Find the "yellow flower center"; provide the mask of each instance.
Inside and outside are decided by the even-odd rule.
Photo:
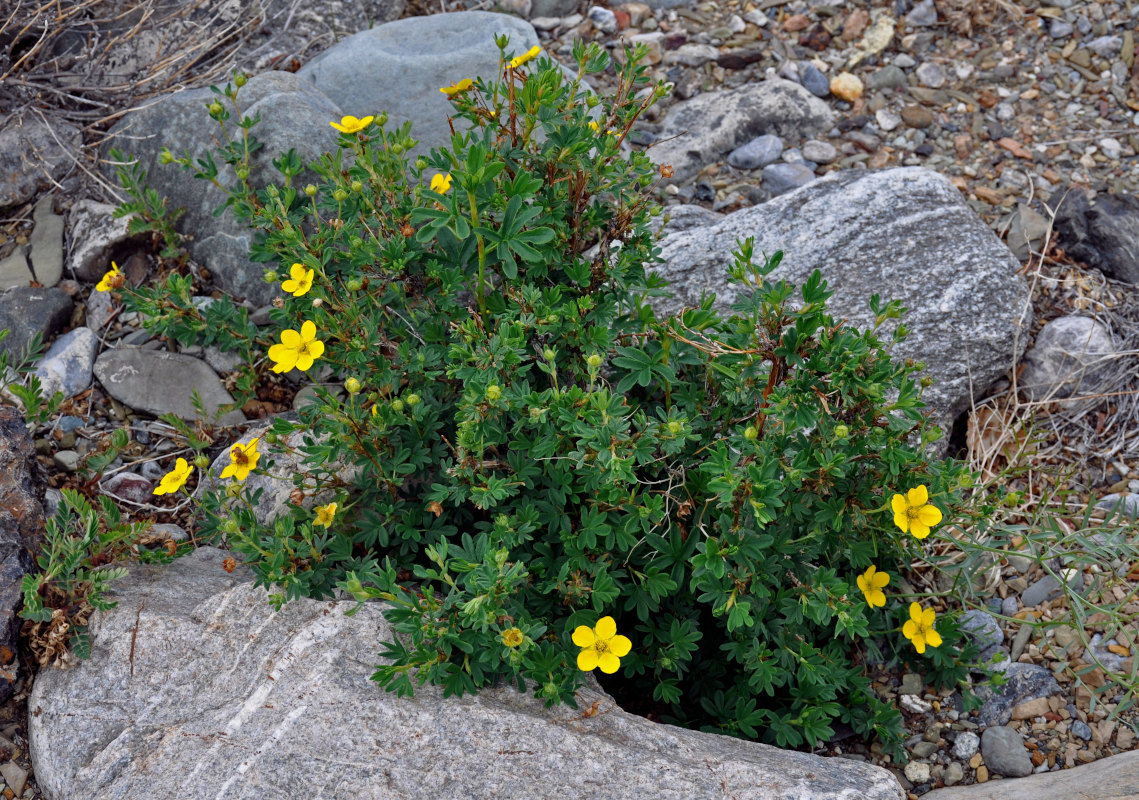
[[[908,518],[911,522],[918,521],[920,522],[920,514],[921,508],[914,506],[909,506],[907,509],[906,514]]]

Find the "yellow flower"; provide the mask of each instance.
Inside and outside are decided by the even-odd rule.
[[[430,185],[430,189],[441,194],[447,193],[451,187],[452,177],[448,172],[446,175],[440,174],[436,174],[432,179]]]
[[[442,87],[438,90],[448,96],[452,96],[470,89],[473,84],[472,80],[468,78],[465,78],[447,87]]]
[[[255,437],[246,445],[237,443],[232,446],[230,452],[231,464],[223,469],[220,476],[222,478],[234,477],[238,481],[244,481],[255,468],[260,457],[258,450],[259,437]]]
[[[316,517],[315,524],[323,526],[327,528],[332,524],[337,508],[337,503],[333,502],[323,506],[315,507]]]
[[[525,53],[514,58],[509,63],[508,68],[514,69],[526,63],[539,55],[541,51],[539,46],[535,45]]]
[[[102,278],[96,286],[96,291],[103,292],[119,288],[125,284],[125,277],[120,271],[116,263],[112,261],[112,269],[104,274]]]
[[[626,656],[631,650],[632,643],[627,637],[616,634],[615,620],[610,616],[600,618],[595,627],[578,626],[572,634],[572,642],[582,648],[582,652],[578,654],[577,665],[580,670],[589,671],[599,667],[603,673],[610,674],[615,673],[620,667],[620,658]]]
[[[193,466],[182,458],[177,458],[175,467],[162,478],[158,486],[153,490],[153,494],[157,495],[161,495],[175,492],[183,487],[193,470]]]
[[[929,535],[931,527],[942,521],[942,513],[938,508],[928,503],[928,491],[926,486],[921,485],[908,491],[906,495],[894,494],[891,501],[895,524],[904,532],[909,532],[919,539],[924,539]]]
[[[513,627],[502,631],[500,638],[504,646],[512,648],[517,647],[523,642],[523,633],[518,627]]]
[[[302,264],[298,263],[294,263],[290,268],[290,274],[291,278],[282,282],[282,289],[286,292],[292,293],[293,297],[299,297],[305,294],[311,289],[315,272],[314,268],[306,270]]]
[[[942,642],[942,638],[934,628],[935,614],[934,609],[923,609],[919,603],[912,602],[909,609],[910,619],[905,622],[902,629],[903,635],[911,641],[919,654],[923,654],[927,646],[937,648]]]
[[[292,329],[287,329],[281,333],[281,343],[270,347],[268,353],[270,359],[275,362],[273,369],[274,373],[284,373],[294,368],[304,371],[311,367],[315,360],[323,354],[325,348],[324,343],[316,338],[316,327],[312,321],[304,321],[300,332]]]
[[[354,116],[349,115],[342,117],[340,123],[333,121],[329,124],[340,132],[348,134],[359,132],[365,128],[373,122],[375,116],[367,116],[359,119]]]
[[[884,572],[877,572],[876,566],[872,565],[861,575],[857,576],[856,581],[858,587],[863,593],[868,604],[872,608],[885,605],[885,595],[882,589],[890,582],[890,575]]]

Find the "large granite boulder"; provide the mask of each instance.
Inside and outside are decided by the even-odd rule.
[[[821,757],[655,723],[626,713],[595,687],[579,692],[580,709],[546,708],[540,700],[511,688],[487,689],[475,696],[445,698],[436,686],[417,687],[414,699],[386,693],[370,680],[383,641],[393,636],[378,604],[367,604],[352,618],[343,614],[355,603],[297,600],[276,611],[241,567],[229,575],[222,569],[225,552],[205,547],[167,567],[132,565],[130,577],[112,585],[117,607],[91,618],[92,658],[70,670],[41,670],[29,701],[29,735],[36,779],[48,799],[123,800],[293,800],[300,797],[381,800],[412,797],[465,798],[579,798],[602,793],[631,800],[753,799],[758,800],[902,800],[903,792],[890,772],[864,763]],[[582,715],[596,701],[600,714]]]
[[[34,447],[22,415],[12,407],[0,406],[0,702],[7,701],[18,677],[17,641],[22,622],[17,615],[22,605],[21,583],[25,574],[34,564],[34,555],[39,553],[43,543],[45,519],[42,505],[43,489],[37,476]]]
[[[1093,800],[1133,800],[1139,796],[1139,751],[1131,751],[1075,768],[1047,772],[1013,780],[1006,780],[937,789],[924,795],[922,800]]]
[[[726,157],[730,152],[762,135],[773,134],[795,145],[830,129],[833,124],[833,113],[827,104],[797,83],[773,76],[762,82],[748,84],[737,88],[704,93],[672,106],[666,114],[657,137],[660,143],[653,145],[646,151],[654,163],[672,166],[672,181],[681,182],[695,175],[706,165]]]
[[[222,290],[260,306],[266,304],[279,289],[263,281],[264,271],[275,266],[255,263],[248,258],[253,234],[228,211],[216,218],[213,211],[226,200],[224,192],[209,183],[192,177],[176,165],[160,165],[157,158],[165,147],[180,156],[187,152],[195,159],[215,150],[220,128],[208,115],[207,106],[217,97],[208,88],[176,92],[159,101],[132,110],[113,128],[102,149],[105,157],[112,146],[136,157],[148,175],[148,183],[168,200],[167,209],[186,209],[177,223],[178,230],[190,236],[187,246],[192,257],[207,267]],[[337,134],[328,122],[342,118],[340,108],[310,83],[286,72],[269,72],[251,78],[238,96],[244,115],[261,118],[251,131],[264,146],[252,159],[251,179],[258,187],[283,180],[270,161],[293,148],[305,163],[313,163],[324,153],[335,149]],[[231,169],[221,163],[219,181],[227,187],[236,183]],[[103,164],[109,176],[114,177],[113,164]],[[232,117],[227,125],[232,136],[236,130]]]
[[[470,11],[401,19],[348,37],[310,61],[296,74],[331,98],[345,113],[360,117],[386,111],[390,126],[412,121],[412,136],[419,140],[419,152],[449,144],[451,136],[447,119],[453,108],[439,89],[464,78],[496,79],[500,73],[499,52],[494,40],[496,33],[510,36],[508,51],[519,54],[540,43],[535,30],[528,22],[509,15],[478,11]]]
[[[1083,187],[1074,186],[1057,190],[1048,201],[1048,205],[1055,214],[1055,223],[1059,243],[1068,255],[1100,270],[1109,277],[1124,282],[1139,285],[1139,196],[1120,194],[1102,193],[1090,201]]]
[[[0,128],[0,210],[29,201],[41,190],[50,187],[54,181],[62,178],[75,164],[81,155],[82,140],[79,129],[67,123],[51,120],[34,109],[26,108],[9,116]]]
[[[978,218],[946,178],[920,168],[837,172],[769,202],[729,214],[718,223],[665,235],[661,242],[663,263],[653,269],[671,282],[675,298],[653,301],[658,312],[672,313],[698,304],[702,292],[716,292],[718,307],[725,308],[736,298],[736,286],[727,284],[726,273],[736,241],[754,236],[756,254],[784,251],[783,261],[770,277],[800,284],[817,268],[834,292],[828,308],[834,317],[865,328],[874,322],[868,303],[872,294],[903,301],[910,338],[896,348],[893,355],[923,360],[934,383],[923,395],[937,423],[947,431],[958,414],[1017,362],[1027,340],[1028,291],[1010,252]]]

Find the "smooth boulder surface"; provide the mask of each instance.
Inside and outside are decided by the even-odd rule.
[[[0,329],[9,329],[9,335],[0,342],[0,352],[8,352],[10,365],[15,366],[21,354],[37,333],[41,335],[44,345],[69,321],[73,306],[72,298],[59,288],[16,287],[0,293]]]
[[[294,800],[299,797],[376,800],[416,797],[459,798],[580,798],[601,794],[626,800],[903,800],[896,778],[882,768],[838,758],[829,759],[655,723],[620,711],[606,694],[588,686],[578,694],[579,709],[545,707],[540,700],[511,688],[486,689],[475,696],[445,699],[437,686],[417,686],[414,698],[398,698],[369,680],[390,631],[379,604],[366,604],[354,618],[343,615],[353,602],[297,600],[274,612],[264,589],[254,588],[243,567],[228,575],[221,567],[225,552],[205,547],[167,567],[132,564],[130,576],[112,586],[118,606],[91,619],[92,657],[71,670],[41,670],[29,699],[29,735],[37,782],[50,800],[82,797],[86,800]],[[600,714],[582,716],[597,701]]]
[[[51,186],[53,182],[63,178],[79,159],[82,144],[80,131],[69,123],[49,122],[49,118],[33,109],[27,108],[8,118],[0,131],[0,210],[31,200],[41,190]]]
[[[1010,780],[992,781],[988,783],[937,789],[924,795],[922,800],[1133,800],[1139,796],[1139,751],[1132,751],[1073,768]]]
[[[654,163],[672,166],[672,181],[680,182],[697,174],[704,166],[725,157],[740,147],[765,134],[774,135],[793,145],[829,130],[833,123],[833,113],[826,103],[795,82],[773,77],[737,88],[705,93],[676,104],[667,111],[655,144],[646,151]]]
[[[211,152],[219,165],[219,181],[226,187],[236,184],[232,171],[216,154],[216,141],[221,139],[220,126],[208,116],[207,106],[218,97],[207,88],[178,92],[130,111],[112,130],[101,151],[109,159],[109,148],[116,147],[137,158],[151,186],[167,199],[167,210],[186,209],[175,225],[180,232],[193,236],[186,243],[191,256],[209,269],[216,284],[226,292],[262,306],[278,293],[278,286],[264,283],[264,272],[275,265],[251,262],[248,255],[253,234],[228,211],[215,218],[214,211],[227,200],[224,191],[203,180],[198,180],[178,166],[157,163],[163,147],[180,157],[187,152],[194,160]],[[283,184],[283,178],[270,162],[292,148],[306,164],[314,162],[324,153],[335,149],[337,134],[329,123],[342,117],[339,107],[309,83],[288,72],[268,72],[251,78],[238,97],[244,116],[262,118],[250,131],[264,147],[252,157],[251,182],[261,188],[271,182]],[[239,132],[232,117],[226,126],[232,136]],[[114,180],[114,165],[104,164],[104,170]],[[293,181],[305,184],[302,176]]]
[[[211,420],[219,407],[235,402],[219,378],[205,362],[191,356],[133,348],[120,348],[102,352],[94,364],[94,375],[112,397],[131,408],[157,415],[172,413],[183,419],[194,420],[201,416],[191,401],[192,392],[197,391]],[[223,414],[218,421],[221,425],[238,424],[246,420],[240,409]]]
[[[411,135],[420,142],[416,153],[450,144],[451,134],[447,119],[453,107],[439,89],[465,78],[495,80],[500,75],[499,51],[494,41],[495,34],[509,34],[508,53],[521,54],[539,43],[536,31],[528,22],[509,15],[478,11],[468,11],[402,19],[347,37],[310,61],[296,75],[327,95],[346,113],[359,117],[386,112],[390,129],[411,120]]]
[[[1027,287],[1010,252],[980,220],[945,177],[920,168],[901,168],[878,171],[845,171],[829,175],[768,202],[729,214],[718,224],[667,234],[661,241],[663,263],[652,268],[670,281],[675,297],[653,301],[658,312],[671,313],[697,305],[703,292],[715,292],[718,307],[725,310],[738,294],[735,286],[728,284],[726,274],[736,242],[754,236],[756,258],[782,250],[783,262],[769,277],[801,285],[818,268],[833,293],[828,308],[833,318],[864,329],[874,322],[869,306],[871,295],[900,300],[908,312],[904,318],[910,337],[893,350],[894,357],[910,357],[925,362],[934,384],[923,393],[937,424],[947,431],[957,416],[1017,362],[1025,343],[1029,309]],[[893,329],[888,321],[879,334],[887,337]]]
[[[1073,315],[1050,320],[1038,333],[1034,344],[1025,354],[1025,367],[1018,379],[1018,385],[1033,400],[1042,401],[1094,394],[1107,389],[1118,372],[1126,368],[1125,356],[1121,356],[1116,348],[1110,331],[1102,322],[1086,316]]]

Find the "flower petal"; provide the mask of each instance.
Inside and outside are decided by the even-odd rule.
[[[900,528],[903,533],[908,531],[910,522],[908,516],[904,513],[900,514],[895,514],[894,519],[895,525]]]
[[[920,604],[916,602],[911,602],[909,609],[909,614],[910,618],[915,624],[920,625],[923,620],[923,610]]]
[[[858,588],[865,594],[870,588],[870,584],[865,575],[858,575],[856,579],[856,583]]]
[[[878,589],[872,589],[866,596],[868,604],[871,608],[878,607],[884,607],[886,602],[885,593]]]
[[[595,649],[590,648],[582,651],[577,657],[577,665],[579,670],[586,671],[590,671],[596,668],[599,662],[598,654]]]
[[[928,645],[932,647],[939,647],[942,643],[942,638],[938,632],[932,628],[925,631],[925,639]]]
[[[617,630],[615,620],[610,616],[606,616],[599,619],[594,628],[595,633],[599,639],[607,640],[611,638],[615,635]]]
[[[586,648],[590,647],[595,643],[596,639],[593,629],[587,626],[581,625],[576,628],[571,637],[574,644],[580,647]]]
[[[926,640],[920,631],[916,636],[911,639],[912,642],[916,650],[919,654],[924,654],[926,647]]]
[[[295,329],[284,329],[281,334],[281,344],[288,348],[295,349],[301,344],[301,335]]]
[[[941,511],[935,506],[931,504],[927,504],[919,510],[919,520],[925,525],[929,527],[933,527],[942,521],[943,516]]]
[[[907,620],[902,627],[902,632],[905,637],[912,640],[917,634],[919,630],[918,625],[911,620]]]
[[[307,350],[313,359],[321,357],[324,352],[325,348],[324,342],[319,340],[314,340],[308,345]]]
[[[916,539],[923,539],[929,536],[930,532],[930,528],[916,520],[911,523],[911,528],[910,532]]]
[[[314,322],[310,320],[306,320],[302,325],[300,333],[301,340],[306,342],[314,340],[316,336],[316,327]]]
[[[598,660],[601,671],[606,674],[611,674],[616,673],[620,666],[620,662],[619,658],[610,652],[603,652]]]
[[[615,635],[609,642],[609,651],[618,658],[626,656],[631,651],[632,643],[628,637],[621,635]]]
[[[923,628],[932,628],[934,624],[936,616],[936,611],[932,608],[927,609],[923,609],[922,616],[920,623]]]
[[[907,498],[908,504],[912,507],[920,507],[924,505],[928,502],[928,491],[926,485],[919,485],[919,486],[909,490],[907,494]]]
[[[885,587],[890,582],[890,575],[885,572],[878,572],[872,577],[871,582],[874,587],[880,589]]]
[[[907,505],[905,497],[900,494],[893,494],[891,501],[891,507],[895,515],[905,516],[907,511]]]

